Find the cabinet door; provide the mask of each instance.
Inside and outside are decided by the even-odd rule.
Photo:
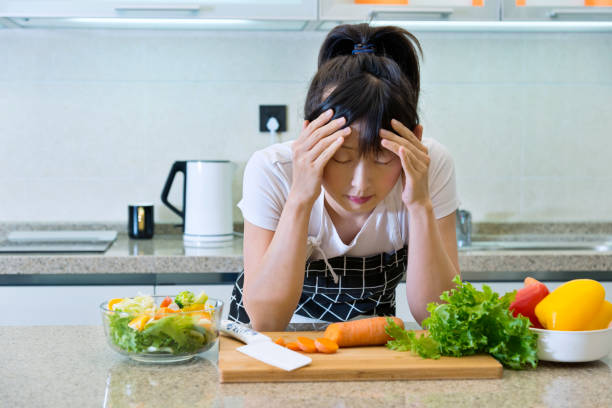
[[[134,296],[140,293],[153,295],[153,286],[0,286],[0,325],[102,325],[99,304],[112,298]]]
[[[503,0],[502,7],[502,19],[507,20],[527,20],[550,21],[612,21],[612,0]]]
[[[273,0],[195,1],[173,0],[138,0],[116,1],[85,0],[77,1],[48,0],[44,1],[28,0],[12,0],[4,1],[0,0],[0,16],[31,18],[99,17],[158,18],[226,19],[283,20],[317,20],[317,0],[303,0],[283,1]]]
[[[211,284],[209,285],[156,285],[155,290],[155,294],[158,296],[172,296],[178,294],[178,292],[185,290],[189,290],[197,294],[203,291],[211,298],[222,300],[224,302],[222,318],[226,319],[229,311],[229,304],[233,286],[229,284]]]
[[[319,19],[329,21],[383,21],[387,20],[400,21],[408,21],[415,20],[419,21],[430,20],[434,21],[447,20],[451,21],[472,20],[499,20],[500,0],[415,0],[405,1],[404,4],[388,5],[357,4],[352,0],[320,0],[319,13]]]

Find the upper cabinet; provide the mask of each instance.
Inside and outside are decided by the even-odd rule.
[[[500,0],[391,0],[383,2],[384,4],[371,4],[377,2],[364,0],[319,0],[319,18],[324,21],[464,21],[499,20]]]
[[[612,0],[502,0],[502,16],[503,20],[536,21],[612,21]]]
[[[39,1],[23,0],[0,0],[0,17],[8,17],[20,27],[50,27],[57,26],[66,27],[89,26],[131,28],[171,28],[252,29],[302,30],[318,18],[318,0],[233,0],[199,1],[187,2],[183,1],[129,0],[125,1],[101,0],[62,1],[54,0]]]

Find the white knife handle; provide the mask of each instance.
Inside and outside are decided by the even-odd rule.
[[[271,341],[271,338],[256,331],[248,327],[238,323],[227,320],[222,320],[220,327],[220,331],[224,334],[237,339],[241,341],[246,344],[251,344],[262,341]]]

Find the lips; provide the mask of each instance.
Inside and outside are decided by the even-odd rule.
[[[358,204],[362,204],[368,201],[373,197],[372,195],[368,196],[352,196],[348,195],[347,198],[351,201]]]

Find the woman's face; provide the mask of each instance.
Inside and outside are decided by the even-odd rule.
[[[326,191],[326,196],[328,203],[338,214],[348,216],[360,214],[368,214],[384,199],[394,186],[400,176],[402,169],[400,160],[395,154],[383,148],[382,153],[365,156],[360,156],[358,149],[360,123],[353,123],[350,127],[352,131],[350,135],[346,137],[343,144],[329,162],[324,169],[322,184]]]

